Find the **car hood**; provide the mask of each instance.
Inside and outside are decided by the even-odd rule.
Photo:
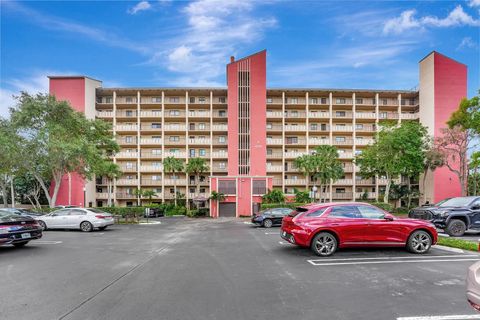
[[[412,209],[415,211],[431,211],[436,213],[437,212],[448,211],[463,210],[471,210],[467,207],[462,207],[444,206],[429,206],[427,207],[419,207]]]
[[[11,215],[0,217],[0,224],[17,224],[22,222],[26,222],[30,223],[36,220],[30,217],[21,216],[13,214]]]

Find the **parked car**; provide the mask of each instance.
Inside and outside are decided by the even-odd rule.
[[[467,294],[466,292],[468,302],[470,303],[472,307],[478,311],[480,311],[480,285],[479,281],[480,277],[480,262],[476,262],[475,264],[471,265],[468,269],[466,282],[467,286]]]
[[[162,209],[158,208],[150,208],[145,210],[144,217],[146,218],[163,217],[164,215],[164,213]]]
[[[33,218],[29,217],[24,217],[10,212],[2,209],[0,212],[0,245],[8,244],[12,244],[16,247],[21,247],[25,245],[31,240],[38,239],[42,237],[42,229],[40,225]]]
[[[105,212],[95,208],[67,208],[54,211],[46,215],[37,218],[38,222],[44,230],[51,229],[80,229],[81,231],[88,232],[93,231],[95,227],[100,230],[104,230],[109,226],[114,224],[114,220],[111,214]]]
[[[294,210],[287,208],[273,208],[267,209],[259,212],[254,216],[252,218],[252,223],[256,225],[262,226],[266,228],[269,228],[276,225],[278,226],[282,224],[282,219],[291,212]]]
[[[78,208],[78,206],[72,205],[58,205],[53,208],[58,209],[73,208]]]
[[[428,252],[431,246],[437,242],[437,232],[435,226],[428,221],[403,218],[398,218],[372,205],[365,203],[328,203],[324,204],[314,204],[298,208],[283,219],[281,230],[281,237],[293,244],[310,248],[316,254],[320,256],[331,256],[338,248],[355,247],[406,247],[410,252],[419,254]]]
[[[19,208],[4,208],[1,210],[4,210],[22,216],[35,218],[39,216],[42,216],[42,213],[37,212],[33,212],[25,209]]]
[[[409,213],[409,218],[421,219],[430,221],[437,227],[444,230],[448,235],[458,237],[463,236],[466,230],[476,229],[476,230],[480,231],[480,197],[474,196],[468,197],[460,197],[452,198],[434,205],[426,207],[419,207],[411,210]]]

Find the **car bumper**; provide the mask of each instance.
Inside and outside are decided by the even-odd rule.
[[[92,222],[93,226],[96,227],[96,228],[109,226],[114,224],[114,220],[113,218],[111,219],[107,219],[97,220]]]
[[[285,240],[293,244],[295,244],[301,246],[309,246],[309,244],[308,233],[304,230],[300,228],[283,228],[283,226],[280,232],[280,236]]]
[[[253,224],[261,226],[259,225],[262,225],[264,219],[262,218],[264,217],[258,217],[256,216],[252,218],[251,221]]]
[[[42,237],[42,232],[39,228],[35,230],[27,230],[15,232],[11,232],[6,234],[1,234],[0,237],[0,245],[8,244],[12,244],[20,242],[28,241],[38,239]],[[29,236],[28,237],[22,236],[22,234],[24,235],[28,234]]]

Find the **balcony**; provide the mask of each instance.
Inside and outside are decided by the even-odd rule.
[[[162,139],[160,138],[141,138],[140,141],[141,144],[144,145],[161,145],[162,143]]]
[[[212,172],[227,172],[227,167],[225,166],[221,167],[217,165],[216,167],[215,164],[212,168]]]
[[[388,181],[389,183],[388,179],[385,179],[381,178],[377,180],[379,185],[387,185]]]
[[[356,179],[355,184],[358,185],[375,185],[375,179]]]
[[[129,132],[133,132],[138,130],[138,126],[136,125],[122,125],[117,124],[115,127],[115,131],[122,131]]]
[[[281,138],[267,138],[266,143],[267,141],[267,145],[282,145],[283,143]]]
[[[273,166],[267,166],[266,168],[267,172],[281,172],[283,171],[283,167],[281,166],[275,166],[271,165]]]
[[[396,112],[380,112],[379,115],[379,119],[383,120],[384,119],[391,120],[395,120],[399,119],[399,114]]]
[[[207,138],[193,138],[188,139],[188,144],[201,145],[210,145],[211,143],[211,139]]]
[[[165,179],[164,181],[164,185],[167,186],[172,186],[176,184],[178,186],[182,186],[186,185],[186,179]]]
[[[332,145],[353,145],[353,139],[351,138],[340,139],[336,139],[336,137],[334,137]]]
[[[210,195],[205,193],[197,193],[199,194],[193,193],[189,193],[188,196],[189,199],[208,199]]]
[[[163,115],[164,114],[160,111],[153,111],[147,110],[144,110],[140,111],[140,117],[145,118],[161,118]]]
[[[192,124],[192,123],[188,126],[188,130],[191,131],[193,131],[210,132],[210,127],[209,125],[201,124],[203,125],[197,124]]]
[[[212,131],[228,131],[228,127],[227,124],[216,124],[212,125]]]
[[[283,180],[279,178],[273,178],[272,181],[273,179],[272,183],[273,181],[273,185],[277,186],[281,186],[283,182]]]
[[[281,111],[267,111],[266,116],[268,118],[283,118],[283,115]]]
[[[190,96],[188,101],[189,101],[190,106],[192,104],[198,104],[209,105],[210,103],[210,99],[204,96]]]
[[[306,118],[306,112],[304,111],[286,111],[285,113],[285,117],[288,118]]]
[[[330,143],[330,142],[329,138],[322,139],[318,138],[309,138],[309,140],[308,140],[310,145],[329,145]]]
[[[330,113],[328,112],[311,112],[313,111],[309,112],[309,118],[324,119],[329,119],[330,117]]]
[[[335,132],[352,132],[353,130],[353,126],[347,125],[343,126],[339,125],[335,125],[332,127],[332,131]]]
[[[228,158],[228,152],[224,151],[213,151],[212,154],[212,158]]]
[[[340,119],[351,119],[353,116],[353,112],[348,111],[344,111],[338,112],[339,111],[335,112],[334,111],[333,118]]]
[[[162,104],[162,97],[160,96],[142,96],[140,102],[141,100],[141,104],[158,104],[156,105]]]
[[[227,145],[227,141],[226,139],[222,140],[218,139],[219,138],[214,138],[213,141],[213,145]]]
[[[157,132],[161,132],[162,130],[161,125],[157,124],[142,124],[141,127],[141,131]]]
[[[352,159],[353,157],[353,153],[351,152],[339,152],[339,158],[342,159]]]
[[[376,127],[375,125],[357,124],[355,128],[355,131],[358,132],[374,132],[376,131]]]
[[[117,96],[115,102],[117,105],[120,104],[132,104],[136,105],[137,103],[137,97],[135,96],[125,97]]]
[[[277,125],[267,124],[267,127],[266,128],[268,132],[276,131],[280,131],[280,133],[283,129],[282,125]]]
[[[152,152],[144,151],[142,149],[141,154],[141,158],[148,159],[158,159],[162,157],[162,155],[160,151],[156,152]]]
[[[336,181],[332,184],[337,186],[340,185],[340,186],[347,185],[353,185],[353,179],[340,179]]]
[[[165,151],[165,157],[183,158],[187,157],[186,156],[186,152],[184,151],[170,152],[172,151]]]
[[[363,199],[366,194],[366,199],[375,199],[376,197],[376,193],[374,192],[356,192],[356,199]]]
[[[211,116],[211,115],[210,111],[204,110],[189,110],[188,115],[189,117],[196,118],[210,118]]]
[[[333,192],[332,195],[332,199],[341,200],[352,200],[353,198],[353,192]]]
[[[96,199],[108,199],[108,193],[96,193]],[[111,194],[111,199],[113,199],[113,194]]]
[[[225,111],[214,111],[213,113],[213,117],[218,118],[226,118],[227,116],[227,112]]]
[[[137,166],[132,166],[120,165],[120,170],[123,172],[137,172]]]
[[[279,105],[283,104],[282,98],[280,97],[267,97],[267,104],[281,104]]]
[[[96,111],[96,117],[99,118],[112,118],[114,113],[112,112],[114,111]]]
[[[307,182],[306,179],[285,179],[285,185],[294,186],[305,186]]]
[[[183,110],[165,110],[164,113],[164,117],[167,118],[184,118],[186,114],[187,113]]]
[[[164,104],[171,105],[185,105],[186,102],[185,97],[186,96],[165,96],[164,99],[165,99]]]
[[[267,158],[271,158],[280,159],[283,157],[283,153],[281,152],[274,152],[270,153],[267,153]]]
[[[306,152],[289,151],[287,152],[285,152],[285,158],[290,158],[290,159],[299,157],[303,155],[305,155],[308,153]]]
[[[186,125],[182,124],[167,124],[164,126],[164,130],[167,131],[179,131],[183,132],[186,131]]]
[[[304,138],[291,139],[287,138],[285,142],[285,145],[305,145],[306,143],[306,139]]]
[[[285,104],[288,105],[305,105],[306,103],[306,102],[305,98],[297,97],[285,97]]]
[[[355,141],[356,145],[364,146],[365,145],[369,145],[374,143],[374,139],[369,138],[367,139],[364,138],[360,139],[358,137]]]
[[[376,113],[374,112],[356,112],[355,114],[355,118],[360,119],[376,119]]]
[[[164,144],[167,145],[185,145],[186,141],[184,137],[179,137],[175,139],[171,137],[167,137],[169,138],[166,138]]]
[[[154,179],[142,178],[141,181],[141,185],[144,186],[161,186],[162,184],[162,180],[160,179]]]
[[[343,168],[344,172],[353,172],[354,168],[353,164],[349,163],[348,163],[344,165]]]
[[[136,179],[118,179],[116,184],[118,185],[133,186],[139,185],[138,184],[138,180]]]
[[[124,111],[126,110],[117,110],[116,113],[116,117],[119,118],[136,118],[137,116],[137,112],[132,110]]]
[[[404,120],[414,120],[419,119],[419,113],[401,113],[401,119]]]
[[[124,159],[138,158],[138,152],[124,152],[124,151],[116,154],[115,156],[117,159],[126,158]]]
[[[137,145],[137,139],[132,137],[133,138],[128,139],[122,138],[117,138],[116,140],[119,145]]]
[[[285,125],[284,130],[287,131],[297,132],[300,131],[305,132],[306,130],[306,126],[304,125]]]
[[[137,196],[133,195],[135,194],[125,193],[118,193],[117,191],[116,196],[116,198],[119,199],[137,199]]]
[[[140,168],[141,171],[144,172],[162,172],[162,166],[145,165],[141,165]]]

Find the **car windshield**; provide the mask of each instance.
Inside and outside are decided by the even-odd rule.
[[[297,207],[297,208],[289,213],[288,216],[293,217],[294,217],[301,213],[308,211],[309,209],[301,207]]]
[[[452,198],[447,200],[439,205],[441,207],[457,207],[466,206],[470,204],[476,197],[458,197],[456,198]]]
[[[0,210],[0,222],[6,222],[14,220],[14,218],[17,218],[18,220],[18,215],[12,213],[7,211],[2,210],[1,212]]]

